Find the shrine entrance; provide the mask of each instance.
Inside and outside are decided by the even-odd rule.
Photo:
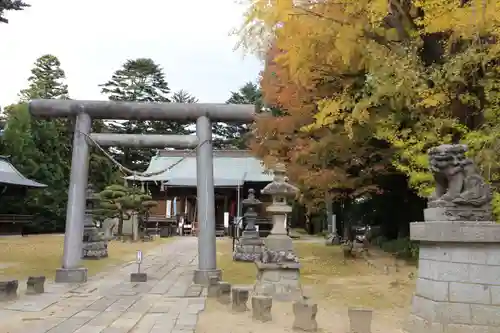
[[[212,277],[220,278],[221,274],[216,265],[215,205],[214,192],[213,161],[211,125],[212,121],[232,123],[248,123],[254,121],[255,105],[207,104],[158,103],[62,100],[34,100],[29,103],[29,111],[34,117],[47,118],[76,118],[74,132],[70,180],[62,267],[56,271],[56,282],[68,282],[79,283],[87,281],[87,269],[79,267],[82,251],[82,242],[84,226],[85,196],[87,186],[89,166],[89,143],[94,143],[100,146],[120,146],[156,148],[174,147],[179,148],[195,148],[197,160],[197,213],[199,225],[198,248],[198,267],[194,275],[194,283],[207,286]],[[91,119],[169,121],[196,122],[196,136],[186,135],[144,135],[91,133]]]

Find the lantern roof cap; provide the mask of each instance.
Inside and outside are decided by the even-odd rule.
[[[299,189],[293,185],[288,183],[288,177],[286,177],[286,168],[283,163],[279,163],[275,165],[273,170],[274,176],[273,181],[264,187],[261,191],[262,194],[266,194],[274,196],[294,197],[299,193]]]
[[[255,190],[251,188],[248,192],[248,197],[240,202],[245,206],[256,206],[261,204],[262,202],[255,197]]]

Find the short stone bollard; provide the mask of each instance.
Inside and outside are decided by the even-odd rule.
[[[207,297],[210,298],[214,298],[218,297],[218,292],[220,287],[218,278],[214,277],[213,277],[209,279],[209,284],[207,288]]]
[[[306,299],[294,302],[293,307],[294,316],[293,329],[297,329],[309,332],[313,332],[317,331],[317,320],[316,322],[317,308],[318,310],[317,304],[313,303]]]
[[[267,322],[272,320],[272,315],[271,311],[272,307],[272,297],[270,296],[257,295],[252,297],[252,318],[259,321]]]
[[[147,282],[147,273],[131,273],[130,276],[130,281],[133,282]]]
[[[367,309],[353,308],[349,308],[348,313],[350,325],[350,333],[371,333],[371,325],[373,313],[373,310]]]
[[[27,287],[26,294],[40,294],[44,293],[44,284],[46,280],[46,276],[39,276],[35,277],[29,277],[27,281]]]
[[[249,297],[249,289],[244,287],[233,287],[231,291],[232,295],[232,310],[236,312],[244,312],[248,310],[247,306],[247,302]]]
[[[220,281],[218,284],[217,298],[218,302],[222,304],[227,305],[231,303],[231,284],[227,282]]]
[[[9,281],[4,281],[0,282],[0,301],[6,301],[11,300],[17,298],[18,280],[13,280]]]

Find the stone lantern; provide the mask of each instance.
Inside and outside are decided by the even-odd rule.
[[[271,296],[278,300],[298,300],[302,299],[302,291],[299,280],[300,274],[300,266],[298,258],[294,252],[292,240],[287,234],[286,225],[286,216],[292,212],[292,207],[288,204],[287,200],[295,197],[299,192],[298,188],[288,183],[285,175],[286,171],[284,164],[277,164],[274,170],[274,178],[273,182],[267,185],[261,192],[272,196],[272,204],[265,209],[272,215],[273,227],[269,236],[264,239],[264,249],[260,259],[255,262],[258,270],[257,280],[254,287],[254,292],[259,295],[264,295]]]
[[[82,254],[82,259],[100,259],[108,256],[108,251],[107,249],[108,241],[101,235],[93,222],[93,210],[96,208],[98,199],[95,197],[95,193],[92,184],[88,184],[86,195],[86,203],[84,221],[83,243]]]
[[[233,260],[238,261],[242,261],[253,262],[261,257],[263,246],[263,242],[259,235],[255,225],[258,214],[254,209],[263,203],[255,197],[255,191],[251,188],[249,191],[248,197],[242,201],[243,207],[246,207],[244,218],[246,225],[241,238],[235,248],[233,255]]]

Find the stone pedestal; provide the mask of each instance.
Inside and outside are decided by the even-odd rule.
[[[302,291],[300,283],[300,263],[268,263],[256,262],[256,264],[258,271],[257,281],[254,287],[254,293],[258,295],[269,296],[278,301],[290,301],[302,299]]]
[[[462,333],[493,332],[500,332],[500,224],[491,222],[443,221],[413,222],[410,227],[411,239],[420,241],[419,268],[415,294],[412,301],[412,311],[408,322],[405,328],[407,333],[445,333],[458,332]],[[426,212],[427,216],[436,212]]]
[[[91,224],[86,224],[84,227],[84,231],[82,251],[82,259],[97,259],[106,258],[108,255],[108,241],[101,236],[98,230],[91,221]]]
[[[239,240],[235,247],[233,255],[233,260],[238,261],[253,262],[259,259],[262,253],[263,249],[264,241],[257,235],[256,237],[252,235],[251,236],[245,235],[246,231],[244,231],[242,236]]]
[[[283,215],[275,215],[273,218],[274,227],[272,233],[264,241],[265,247],[261,257],[255,264],[258,270],[257,279],[254,288],[254,293],[258,295],[270,296],[279,301],[290,301],[302,299],[302,289],[300,283],[300,265],[298,257],[294,254],[292,239],[287,235],[282,223],[279,223]],[[275,232],[279,234],[272,234]]]

